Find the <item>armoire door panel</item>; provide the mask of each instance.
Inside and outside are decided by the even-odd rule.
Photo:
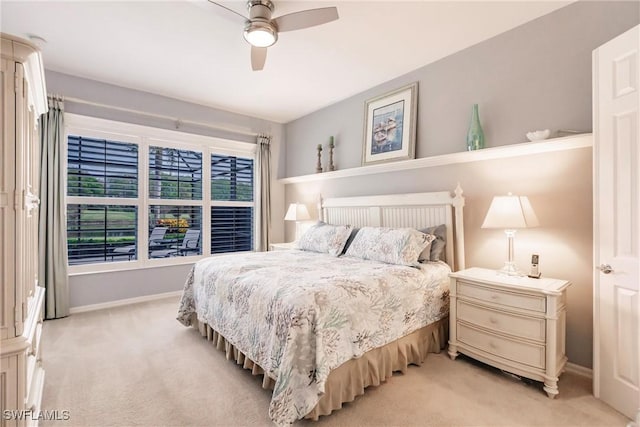
[[[15,268],[16,262],[14,246],[15,236],[15,221],[16,217],[15,204],[15,164],[11,159],[15,158],[15,103],[15,63],[3,58],[1,62],[1,72],[2,80],[0,96],[3,114],[0,114],[2,138],[3,143],[0,147],[1,158],[5,159],[0,172],[0,280],[5,284],[15,283]],[[16,336],[16,331],[13,310],[16,302],[15,287],[7,285],[0,288],[0,338],[4,340]]]

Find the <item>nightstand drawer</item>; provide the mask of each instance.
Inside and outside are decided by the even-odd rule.
[[[495,310],[472,304],[462,300],[457,300],[457,315],[458,319],[493,330],[524,338],[541,341],[545,341],[545,319],[516,315]]]
[[[457,338],[459,342],[476,348],[486,352],[515,362],[543,369],[545,368],[545,346],[519,341],[513,340],[471,327],[463,322],[457,323]]]
[[[544,296],[530,295],[506,292],[501,291],[480,286],[459,280],[457,283],[457,295],[460,297],[468,297],[496,304],[538,312],[546,313],[546,300]]]

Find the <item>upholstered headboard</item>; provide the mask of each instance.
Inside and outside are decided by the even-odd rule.
[[[349,224],[355,227],[372,226],[395,227],[409,227],[419,229],[442,224],[446,224],[446,261],[454,272],[465,268],[464,247],[463,212],[464,200],[461,188],[458,184],[453,196],[449,191],[438,192],[403,194],[320,199],[319,205],[320,219],[330,224]]]

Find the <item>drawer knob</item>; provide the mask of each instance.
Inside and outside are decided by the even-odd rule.
[[[500,297],[496,294],[491,294],[491,299],[494,300],[498,300],[499,298]]]
[[[489,320],[491,324],[497,324],[498,322],[498,320],[497,319],[493,317],[489,317]]]
[[[489,347],[492,349],[496,350],[499,347],[492,341],[489,342]]]

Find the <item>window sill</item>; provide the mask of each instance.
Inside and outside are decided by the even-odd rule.
[[[127,262],[125,261],[117,263],[104,263],[69,266],[68,276],[70,277],[99,274],[121,272],[126,271],[152,269],[185,265],[192,265],[203,259],[220,256],[229,255],[229,252],[224,254],[214,254],[206,256],[176,257],[172,259],[156,260],[135,261]],[[233,252],[233,254],[240,254],[249,252]]]
[[[136,270],[152,269],[159,268],[192,264],[205,257],[192,257],[187,260],[178,262],[150,263],[142,264],[141,262],[133,261],[129,262],[125,261],[117,263],[88,264],[80,266],[70,266],[68,276],[70,277],[87,275],[109,273]]]

